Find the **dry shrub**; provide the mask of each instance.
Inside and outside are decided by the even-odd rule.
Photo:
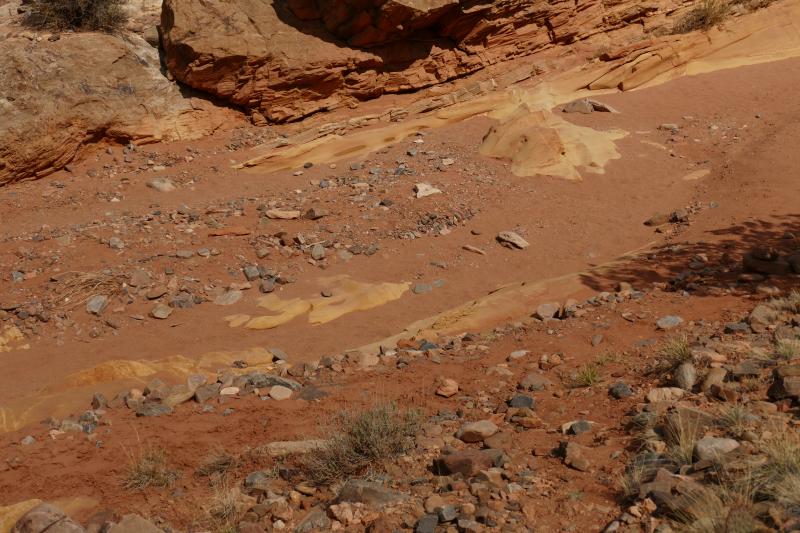
[[[676,23],[673,29],[673,34],[683,34],[698,30],[707,31],[716,26],[720,26],[727,17],[730,11],[730,6],[727,0],[699,0],[692,9],[681,17]]]
[[[69,311],[87,303],[96,296],[106,296],[109,300],[121,294],[123,289],[122,285],[123,281],[121,277],[97,273],[82,273],[61,284],[58,300],[53,309],[55,311]]]
[[[209,513],[213,518],[222,522],[227,525],[237,518],[239,513],[239,500],[240,490],[236,487],[229,487],[226,483],[215,488],[212,497],[210,498]]]
[[[115,33],[122,29],[126,19],[123,9],[128,0],[34,0],[31,20],[58,31],[63,31],[69,29],[77,29],[87,31],[96,31],[108,33]]]
[[[146,451],[140,453],[138,458],[131,452],[127,452],[129,459],[129,463],[123,476],[122,483],[125,488],[131,490],[143,490],[149,487],[169,488],[180,476],[181,472],[169,468],[165,448],[157,449],[149,445]]]
[[[796,430],[788,429],[761,446],[760,452],[765,461],[750,472],[748,481],[754,488],[759,499],[778,502],[786,508],[789,513],[796,516],[800,514],[800,436]]]
[[[227,452],[222,446],[219,446],[211,451],[199,465],[197,471],[198,476],[207,477],[217,473],[224,475],[231,469],[237,465],[237,458],[233,455]]]
[[[666,448],[664,455],[676,464],[680,466],[693,463],[693,455],[696,444],[700,437],[700,425],[683,419],[680,415],[665,418],[663,435]]]
[[[377,402],[368,409],[354,410],[345,409],[326,420],[318,422],[320,438],[324,439],[324,444],[306,454],[302,459],[304,470],[309,481],[318,486],[330,484],[361,476],[382,467],[383,463],[399,454],[407,445],[408,438],[416,434],[423,415],[421,411],[409,409],[398,411],[396,403]]]

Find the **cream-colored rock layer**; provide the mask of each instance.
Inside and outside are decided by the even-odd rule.
[[[66,417],[73,413],[85,411],[87,399],[97,392],[111,399],[121,392],[133,388],[142,388],[150,379],[159,378],[168,383],[182,383],[189,375],[199,372],[205,372],[209,375],[214,375],[217,368],[231,366],[234,361],[243,360],[248,363],[248,371],[254,367],[264,370],[272,369],[273,356],[263,347],[237,352],[211,352],[195,360],[178,355],[155,361],[110,361],[66,377],[48,385],[33,395],[0,406],[0,432],[12,431],[34,421],[39,421],[51,416]]]
[[[569,179],[582,179],[575,167],[581,167],[585,172],[604,173],[603,168],[610,160],[620,158],[613,141],[626,137],[627,133],[621,130],[603,132],[569,123],[547,110],[531,110],[528,105],[522,105],[507,118],[496,123],[485,137],[479,149],[480,154],[496,158],[510,158],[512,162],[511,171],[517,176],[533,176],[539,174],[563,177]]]
[[[298,298],[290,300],[283,300],[274,293],[260,298],[258,306],[277,314],[251,318],[247,315],[235,315],[224,318],[231,327],[238,327],[244,324],[245,329],[261,330],[274,328],[287,323],[302,315],[308,314],[308,323],[312,325],[324,324],[351,312],[366,311],[400,298],[409,288],[410,283],[385,283],[377,285],[355,282],[343,275],[330,278],[324,278],[318,281],[334,294],[330,297],[319,297],[306,299]]]
[[[98,145],[132,142],[139,144],[161,141],[198,139],[213,132],[233,116],[232,110],[212,104],[209,100],[189,96],[162,74],[158,52],[136,35],[121,37],[98,34],[65,34],[55,42],[43,41],[32,46],[29,40],[21,37],[0,41],[0,85],[2,92],[0,106],[0,185],[13,181],[43,177],[98,150]]]

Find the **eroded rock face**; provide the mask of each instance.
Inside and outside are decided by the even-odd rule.
[[[200,138],[218,129],[232,113],[228,108],[216,106],[207,100],[184,95],[176,84],[171,82],[161,73],[158,52],[136,35],[130,35],[125,39],[101,34],[73,34],[52,42],[44,41],[35,45],[23,37],[0,41],[0,78],[0,139],[0,185],[16,180],[43,177],[96,150],[103,142],[144,144],[150,142]]]
[[[288,2],[240,0],[165,0],[162,15],[162,34],[168,68],[181,81],[257,111],[254,120],[291,121],[324,110],[389,93],[425,88],[474,72],[496,62],[528,54],[554,43],[570,43],[606,30],[619,30],[629,37],[633,31],[622,26],[660,9],[660,4],[626,2],[606,8],[600,1],[542,3],[530,0],[318,0],[292,0]]]

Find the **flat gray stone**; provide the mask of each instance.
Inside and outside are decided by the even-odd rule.
[[[656,322],[656,326],[661,329],[669,329],[678,326],[685,321],[680,316],[671,315],[660,318]]]
[[[94,297],[87,302],[86,307],[87,312],[99,315],[107,308],[109,302],[106,296],[99,295]]]
[[[235,304],[237,302],[241,299],[243,295],[242,291],[234,290],[220,295],[214,300],[214,304],[224,306]]]
[[[288,356],[284,351],[277,348],[271,348],[267,351],[275,358],[284,361],[288,361]]]
[[[625,383],[620,381],[610,388],[609,392],[614,398],[619,399],[628,398],[632,397],[632,392],[629,386]]]
[[[425,294],[430,292],[434,289],[431,285],[427,284],[418,284],[413,287],[412,291],[416,294]]]
[[[381,504],[382,505],[397,503],[407,500],[408,496],[404,494],[382,486],[375,483],[368,482],[363,480],[350,480],[344,486],[340,492],[337,501],[340,503],[344,502],[353,503],[361,503],[372,506]]]
[[[695,449],[695,455],[699,461],[706,460],[715,461],[721,456],[726,454],[738,448],[739,444],[736,440],[724,438],[702,438],[697,443]]]
[[[523,390],[542,390],[546,386],[552,385],[552,381],[540,374],[535,372],[532,372],[521,381],[518,387]]]
[[[179,187],[177,183],[170,179],[162,177],[150,179],[147,183],[147,187],[151,188],[159,192],[163,192],[168,193],[177,190]],[[155,26],[150,27],[155,29]]]
[[[535,409],[535,398],[526,395],[516,394],[509,403],[510,407],[520,408],[524,408]]]
[[[136,415],[142,417],[153,417],[162,415],[167,414],[172,412],[172,407],[168,405],[164,404],[144,404],[137,410]]]
[[[181,251],[176,252],[176,256],[181,259],[189,259],[193,257],[194,257],[195,253],[192,251],[183,250]]]
[[[594,111],[594,107],[586,100],[581,99],[575,100],[566,105],[564,109],[564,113],[573,113],[590,114]]]
[[[275,386],[281,386],[286,387],[294,391],[299,391],[303,388],[301,384],[293,380],[269,374],[257,374],[251,378],[251,382],[255,387],[260,389]]]

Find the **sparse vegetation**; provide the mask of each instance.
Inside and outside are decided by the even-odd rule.
[[[611,51],[612,47],[609,44],[605,43],[601,45],[600,45],[595,52],[593,59],[597,59],[604,55],[605,54]]]
[[[569,499],[583,500],[584,496],[584,492],[579,491],[575,490],[571,490],[566,493],[566,498]]]
[[[143,490],[149,487],[169,488],[180,476],[181,472],[169,468],[165,448],[156,449],[150,445],[146,451],[140,453],[138,458],[134,456],[132,452],[128,453],[129,459],[129,464],[123,476],[123,486],[129,490]]]
[[[87,31],[98,31],[108,33],[115,33],[122,29],[125,22],[123,7],[129,0],[35,0],[33,4],[32,19],[56,31],[75,29]]]
[[[612,350],[609,349],[604,352],[596,357],[597,365],[602,366],[610,362],[624,364],[628,364],[628,360],[627,358]]]
[[[778,312],[783,311],[795,313],[797,304],[800,303],[800,292],[793,290],[788,296],[781,298],[774,298],[770,300],[769,304],[771,308]],[[773,320],[777,318],[777,314],[770,319]]]
[[[573,379],[573,387],[589,387],[600,381],[601,381],[601,375],[596,364],[583,365],[579,370],[577,370]]]
[[[219,446],[211,451],[198,467],[197,472],[198,476],[210,476],[216,473],[224,475],[232,468],[236,466],[237,458],[233,455],[227,452],[222,446]]]
[[[662,348],[660,354],[663,359],[662,363],[665,367],[665,373],[672,372],[684,363],[691,361],[691,349],[686,335],[681,335],[668,340]]]
[[[376,402],[371,408],[358,410],[344,409],[329,419],[319,423],[319,434],[326,443],[307,454],[303,457],[304,470],[310,482],[319,486],[347,480],[381,468],[384,462],[400,453],[406,447],[408,438],[416,433],[423,415],[421,411],[409,409],[399,411],[396,403]]]
[[[718,418],[720,425],[730,428],[736,435],[740,435],[744,431],[745,419],[748,411],[740,405],[731,405],[719,407],[719,414]]]
[[[696,444],[699,439],[700,428],[697,424],[687,421],[676,415],[665,419],[663,438],[667,448],[663,454],[676,464],[680,466],[693,463],[693,455]]]
[[[227,526],[238,516],[239,510],[239,506],[238,497],[240,493],[239,489],[235,487],[230,487],[225,484],[224,485],[216,487],[210,501],[209,512],[214,518],[220,521]]]
[[[651,477],[653,473],[646,466],[643,462],[636,462],[627,467],[617,478],[617,484],[620,488],[624,496],[628,497],[639,494],[641,484]]]
[[[700,0],[695,3],[694,7],[680,18],[675,24],[673,31],[674,34],[683,34],[698,30],[707,31],[716,26],[720,26],[730,13],[730,6],[727,0]]]

